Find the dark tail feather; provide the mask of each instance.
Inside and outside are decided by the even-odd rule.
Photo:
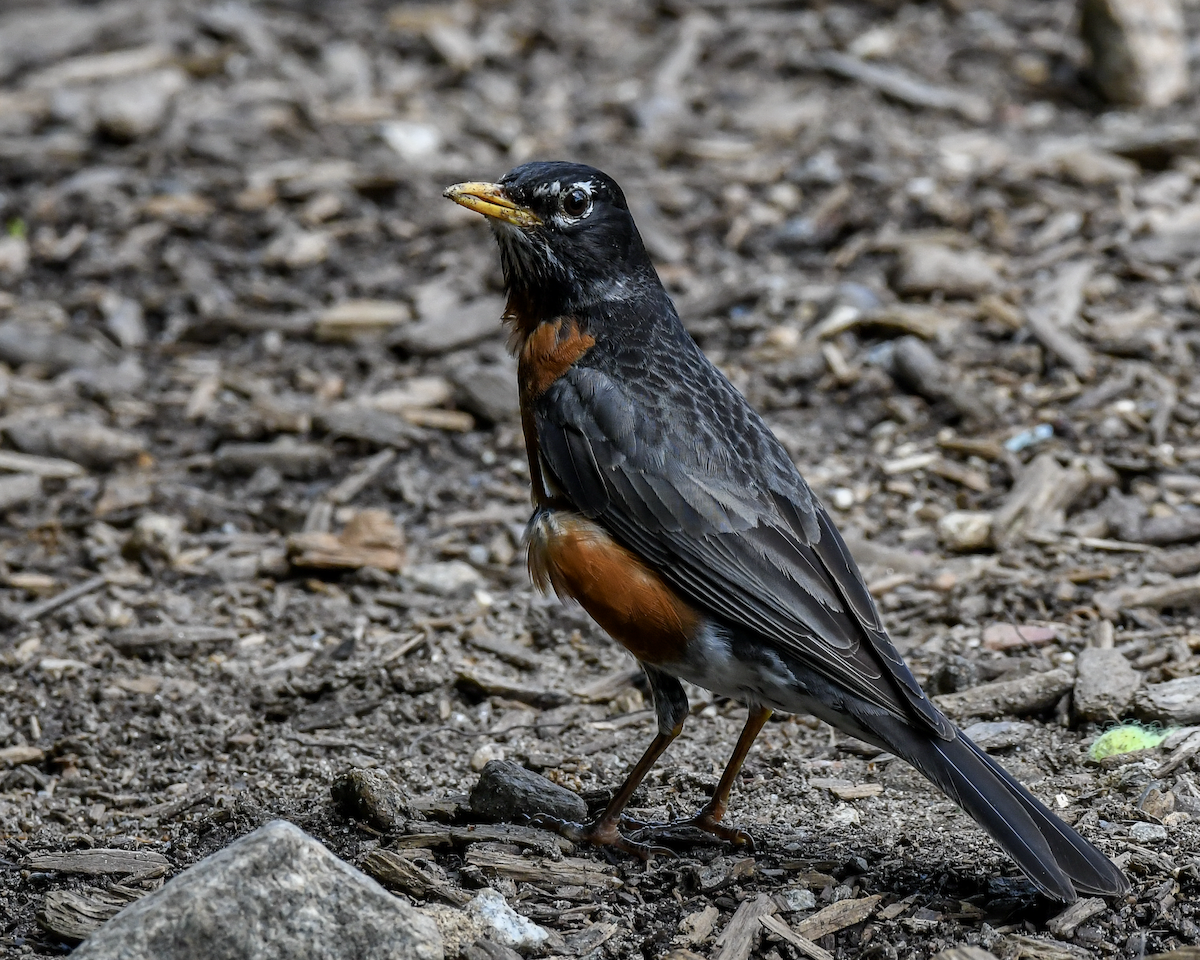
[[[1047,809],[999,765],[960,732],[954,740],[945,741],[914,731],[896,745],[897,751],[949,795],[1004,848],[1033,883],[1047,895],[1066,902],[1074,902],[1080,894],[1114,896],[1128,892],[1129,883],[1120,871],[1095,847]]]

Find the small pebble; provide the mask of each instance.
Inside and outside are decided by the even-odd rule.
[[[366,823],[378,830],[387,831],[397,828],[399,824],[415,815],[409,798],[401,786],[387,774],[378,770],[361,768],[351,770],[335,780],[331,792],[335,807],[345,816]]]
[[[476,771],[482,771],[487,764],[492,761],[505,759],[505,755],[503,749],[499,746],[493,743],[489,743],[481,746],[474,752],[470,761],[471,768]]]

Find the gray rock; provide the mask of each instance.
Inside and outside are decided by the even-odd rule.
[[[1168,832],[1165,826],[1144,822],[1135,822],[1129,829],[1129,839],[1137,843],[1160,842],[1168,840]]]
[[[1182,725],[1200,723],[1200,675],[1180,678],[1157,684],[1148,684],[1140,690],[1135,699],[1136,712],[1144,719]]]
[[[544,814],[570,821],[581,822],[587,819],[587,806],[581,797],[512,761],[494,760],[487,763],[470,794],[470,805],[474,813],[500,821],[511,822],[537,814]]]
[[[987,256],[980,251],[954,249],[938,244],[922,242],[908,244],[901,250],[893,285],[897,292],[904,294],[923,294],[937,291],[952,297],[969,297],[995,290],[1001,285],[1000,277]]]
[[[81,960],[340,960],[442,960],[442,941],[433,922],[388,893],[376,882],[336,857],[317,841],[285,820],[268,824],[179,875],[155,893],[127,907],[92,936],[73,955]]]
[[[1077,672],[1073,703],[1076,714],[1084,720],[1103,721],[1119,719],[1129,708],[1142,682],[1141,674],[1133,668],[1123,654],[1114,649],[1087,648],[1080,652],[1077,662]]]
[[[460,368],[453,373],[451,378],[456,386],[456,404],[489,423],[500,423],[516,419],[519,413],[519,399],[515,366],[506,364],[488,365],[479,364]]]
[[[401,786],[383,771],[361,768],[352,770],[336,779],[331,790],[334,803],[343,815],[365,823],[384,832],[390,831],[415,815],[411,801]]]
[[[1083,0],[1080,25],[1083,38],[1090,49],[1096,82],[1107,98],[1115,102],[1137,106],[1160,107],[1170,103],[1186,92],[1188,84],[1187,36],[1179,0]]]
[[[184,74],[176,68],[165,68],[120,81],[97,93],[95,100],[95,111],[99,127],[114,138],[127,141],[134,140],[154,132],[163,122],[172,99],[187,83]]]
[[[472,344],[501,332],[500,318],[504,309],[504,301],[501,297],[486,296],[456,307],[423,316],[419,322],[399,330],[390,343],[410,353],[422,355],[439,355]]]

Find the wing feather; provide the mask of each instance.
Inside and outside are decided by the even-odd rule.
[[[635,398],[599,370],[575,366],[545,392],[534,409],[540,455],[555,484],[578,510],[606,527],[616,539],[643,557],[694,605],[731,624],[751,630],[790,653],[825,678],[902,719],[917,717],[942,737],[952,736],[953,727],[926,697],[888,637],[862,577],[832,523],[776,441],[766,452],[767,463],[740,463],[723,450],[688,448],[681,424],[639,423]]]

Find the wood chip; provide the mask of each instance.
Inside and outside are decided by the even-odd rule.
[[[1088,261],[1077,261],[1063,265],[1052,279],[1043,283],[1035,290],[1032,303],[1027,311],[1027,321],[1030,329],[1045,348],[1062,360],[1083,380],[1090,380],[1095,372],[1095,364],[1091,351],[1067,329],[1077,318],[1083,299],[1083,291],[1092,272],[1092,264]]]
[[[1155,778],[1165,777],[1173,772],[1193,757],[1200,753],[1200,729],[1186,737],[1182,743],[1177,746],[1160,767],[1152,773]]]
[[[398,571],[404,562],[404,537],[388,510],[361,510],[350,521],[342,532],[336,535],[318,531],[294,534],[288,538],[287,545],[290,562],[296,567],[326,569],[357,569],[368,566],[387,571]]]
[[[178,652],[214,644],[230,643],[238,639],[238,631],[228,628],[193,625],[162,624],[152,626],[127,628],[111,632],[106,639],[111,646],[125,653],[134,654],[164,646],[169,646]]]
[[[887,96],[913,106],[956,112],[972,122],[983,123],[991,116],[992,110],[990,103],[980,96],[963,91],[931,84],[899,68],[868,63],[848,55],[832,51],[826,51],[815,55],[814,60],[818,66],[834,75],[857,81]]]
[[[984,647],[990,650],[1005,650],[1044,645],[1058,638],[1058,631],[1052,627],[1029,624],[1019,625],[1008,623],[992,623],[985,628],[982,638]]]
[[[834,960],[834,955],[809,939],[796,932],[783,920],[774,916],[761,917],[760,922],[764,929],[780,937],[798,950],[801,954],[814,960]]]
[[[45,758],[45,752],[39,748],[29,745],[17,745],[0,749],[0,763],[14,766],[22,764],[39,762]]]
[[[92,875],[118,874],[131,876],[136,879],[150,879],[166,875],[171,866],[170,861],[160,853],[155,851],[95,848],[75,851],[30,854],[21,861],[22,869]]]
[[[468,645],[491,654],[521,669],[532,670],[540,668],[543,664],[542,658],[533,650],[517,643],[499,638],[488,632],[477,633],[469,630],[464,639]]]
[[[1080,899],[1069,906],[1062,912],[1047,922],[1047,928],[1053,935],[1070,938],[1080,925],[1107,909],[1107,904],[1103,899],[1096,897]]]
[[[1200,604],[1200,574],[1185,578],[1178,578],[1165,583],[1113,591],[1095,595],[1094,600],[1103,614],[1109,611],[1119,612],[1123,608],[1148,608],[1152,609],[1177,608],[1189,608]]]
[[[615,869],[587,860],[565,856],[560,860],[516,855],[476,846],[469,849],[465,856],[466,862],[481,869],[485,872],[509,878],[516,881],[552,885],[572,885],[611,890],[624,886]]]
[[[37,915],[39,923],[46,929],[68,941],[74,942],[84,940],[103,924],[130,903],[144,895],[145,891],[115,885],[107,890],[86,887],[78,890],[55,890],[48,893]]]
[[[29,473],[43,478],[56,479],[69,479],[83,475],[86,471],[78,464],[70,460],[19,453],[5,450],[0,452],[0,471],[7,471],[17,473]]]
[[[874,783],[860,783],[856,784],[846,780],[826,778],[811,778],[808,782],[809,787],[829,790],[833,795],[843,800],[862,799],[881,795],[884,789],[882,784]]]
[[[746,900],[741,903],[728,924],[716,940],[716,946],[720,948],[715,955],[715,960],[747,960],[759,941],[763,929],[761,921],[775,913],[778,908],[770,894],[760,893],[752,900]]]
[[[1064,669],[1056,669],[1043,673],[1032,674],[1013,680],[999,681],[981,685],[956,693],[935,697],[935,702],[949,715],[956,718],[971,717],[990,718],[1027,715],[1049,709],[1074,686],[1074,677]]]
[[[528,686],[517,681],[470,669],[463,669],[458,672],[458,681],[460,685],[488,696],[497,696],[526,703],[541,709],[547,709],[569,703],[571,698],[542,686]]]
[[[419,867],[410,860],[391,851],[385,850],[373,850],[362,861],[361,868],[388,889],[400,891],[411,896],[424,899],[432,895],[460,907],[471,901],[471,895],[456,886],[442,881]]]
[[[841,900],[831,904],[799,923],[796,929],[803,936],[811,940],[815,940],[866,920],[873,914],[882,898],[880,894],[862,898]]]
[[[349,503],[373,480],[395,460],[396,452],[391,449],[385,449],[359,464],[356,469],[325,494],[325,499],[330,503],[340,505]]]

